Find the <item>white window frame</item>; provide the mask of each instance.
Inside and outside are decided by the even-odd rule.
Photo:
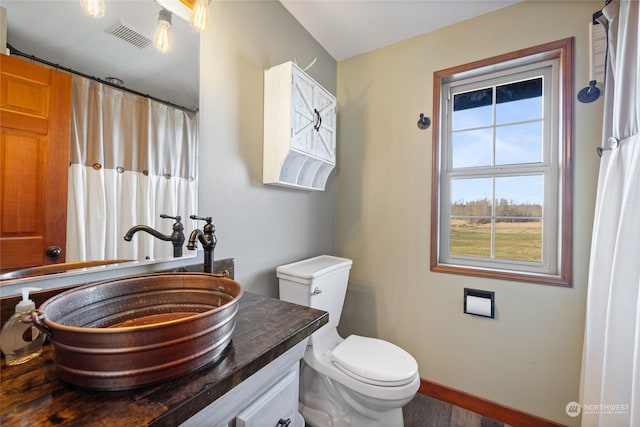
[[[572,151],[571,130],[573,103],[572,97],[573,81],[572,77],[573,39],[566,39],[434,73],[434,142],[432,184],[432,218],[431,267],[433,271],[565,286],[571,286],[572,252]],[[450,254],[451,184],[453,179],[510,177],[520,175],[542,175],[544,184],[542,223],[542,262],[533,262],[466,256]],[[452,101],[455,94],[536,78],[543,78],[543,155],[540,163],[453,168],[451,150],[452,118]],[[492,206],[491,218],[495,219],[496,206]]]

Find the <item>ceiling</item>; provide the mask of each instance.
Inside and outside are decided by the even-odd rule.
[[[508,6],[523,0],[280,0],[283,5],[320,44],[338,61],[425,33]]]
[[[140,48],[105,32],[120,23],[150,39],[154,35],[160,3],[188,17],[188,9],[177,0],[106,0],[106,15],[96,20],[83,13],[78,0],[0,0],[1,4],[7,9],[7,41],[17,50],[83,73],[101,78],[116,77],[123,80],[126,87],[147,94],[190,108],[197,108],[199,79],[199,33],[192,29],[186,20],[174,15],[172,28],[173,50],[167,54],[158,53],[152,45]],[[519,0],[304,0],[280,0],[283,5],[319,43],[338,61],[507,6]]]

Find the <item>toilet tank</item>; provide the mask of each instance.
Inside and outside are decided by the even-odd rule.
[[[329,327],[336,328],[340,319],[345,297],[352,260],[328,255],[324,255],[277,267],[276,272],[279,279],[279,287],[280,299],[286,301],[326,311],[329,313]]]

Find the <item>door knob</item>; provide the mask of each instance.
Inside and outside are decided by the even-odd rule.
[[[62,249],[58,246],[54,246],[47,247],[45,254],[50,258],[56,258],[62,254]]]

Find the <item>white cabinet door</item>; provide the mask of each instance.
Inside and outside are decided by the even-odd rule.
[[[317,156],[330,162],[335,163],[335,149],[336,137],[335,133],[336,111],[336,101],[334,97],[327,92],[321,87],[317,87],[314,98],[315,104],[315,109],[316,113],[319,118],[319,122],[316,127],[316,141],[314,141],[315,152]]]
[[[298,411],[298,381],[297,372],[292,371],[257,399],[236,417],[236,427],[293,427],[297,424],[296,422]]]
[[[314,96],[314,86],[312,82],[294,68],[292,77],[291,112],[291,125],[292,129],[291,142],[292,147],[303,152],[312,152],[313,143],[313,139],[315,131]]]
[[[336,100],[332,95],[297,68],[293,68],[292,89],[292,107],[291,111],[292,137],[291,144],[294,148],[331,162],[335,162],[335,130]]]

